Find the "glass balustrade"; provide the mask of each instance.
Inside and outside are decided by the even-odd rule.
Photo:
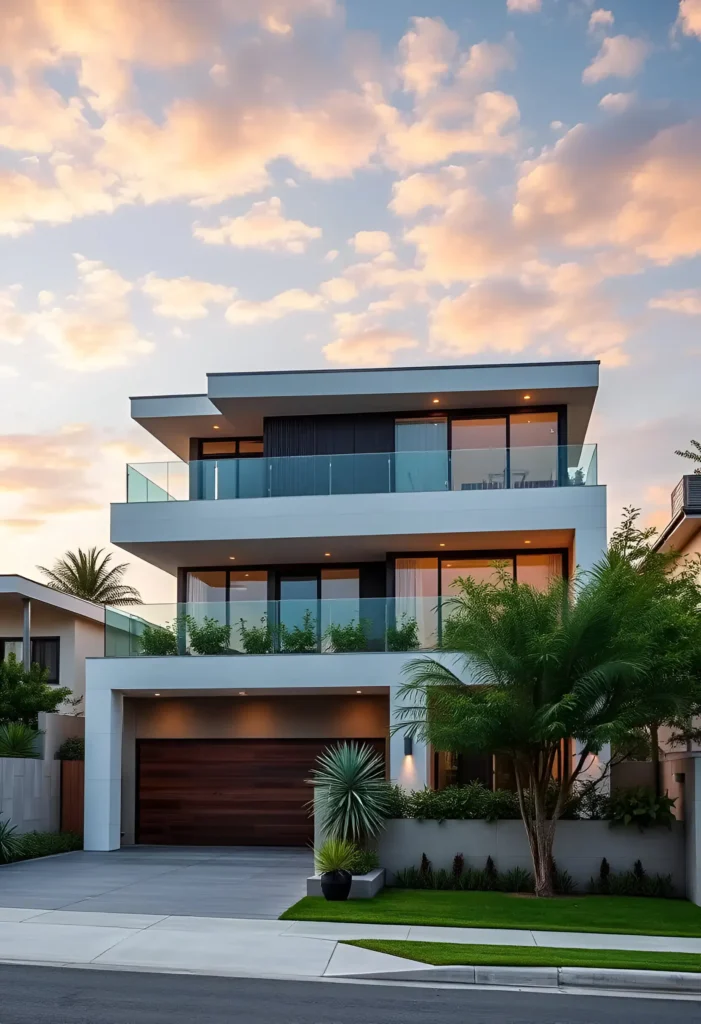
[[[408,597],[313,600],[249,601],[146,605],[123,608],[106,607],[105,657],[201,655],[247,655],[314,653],[324,654],[375,651],[407,652],[433,650],[440,639],[449,635],[451,617],[454,612],[451,598]]]
[[[210,459],[194,461],[137,464],[127,466],[127,502],[143,502],[390,493],[552,488],[567,486],[589,486],[597,484],[597,445],[583,445],[471,449],[335,455]]]

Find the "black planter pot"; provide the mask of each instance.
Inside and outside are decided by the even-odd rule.
[[[338,870],[325,872],[321,874],[321,886],[322,892],[326,900],[331,901],[344,901],[348,899],[350,892],[352,881],[352,875],[348,870]]]

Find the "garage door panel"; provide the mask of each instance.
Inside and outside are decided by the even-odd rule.
[[[268,741],[232,740],[140,740],[137,745],[138,776],[137,783],[137,842],[156,844],[217,845],[309,845],[313,840],[313,822],[305,808],[312,795],[312,789],[304,783],[320,754],[337,739]],[[384,755],[385,739],[369,739],[358,741],[369,743]]]

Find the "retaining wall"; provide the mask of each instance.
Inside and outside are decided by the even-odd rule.
[[[60,787],[60,762],[53,760],[17,758],[0,758],[0,818],[16,826],[18,833],[33,831],[57,831],[59,827]]]

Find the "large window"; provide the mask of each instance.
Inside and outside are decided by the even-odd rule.
[[[558,412],[532,412],[510,415],[510,465],[511,487],[536,488],[556,486],[558,481]]]
[[[479,418],[453,419],[451,425],[451,477],[453,490],[502,489],[506,486],[507,452],[507,417],[486,417]]]
[[[59,659],[60,639],[56,637],[36,637],[31,639],[31,664],[37,664],[48,672],[48,684],[59,684]],[[23,641],[19,638],[0,639],[0,660],[7,660],[10,654],[14,654],[20,663],[23,659]]]
[[[526,583],[539,590],[546,590],[552,580],[563,576],[563,556],[561,552],[549,552],[540,554],[519,554],[516,558],[516,572],[518,581]]]
[[[447,445],[448,430],[447,419],[443,417],[399,419],[395,421],[395,488],[396,492],[433,491],[447,490],[449,486],[449,475]]]

